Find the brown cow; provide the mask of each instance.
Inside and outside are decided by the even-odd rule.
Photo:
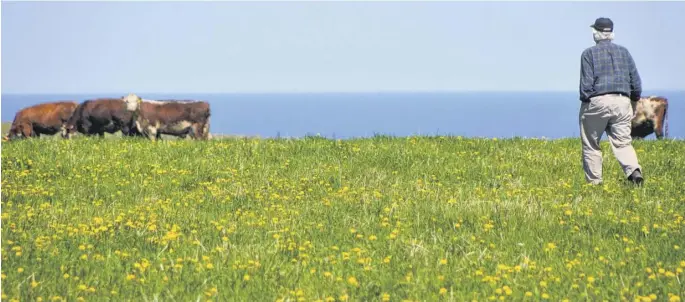
[[[208,103],[204,101],[190,101],[164,100],[160,101],[148,100],[143,100],[140,106],[140,111],[136,123],[137,130],[145,136],[153,140],[161,138],[161,134],[173,135],[184,138],[188,135],[194,139],[209,139],[210,107]]]
[[[40,137],[41,134],[53,135],[62,131],[69,118],[77,107],[78,103],[73,101],[59,101],[39,104],[22,109],[16,114],[8,134],[4,139],[9,140],[32,137]]]
[[[65,137],[70,138],[75,132],[79,132],[89,136],[96,135],[103,137],[105,132],[112,133],[119,131],[126,136],[136,135],[137,132],[134,126],[135,119],[139,111],[139,104],[142,99],[134,94],[130,94],[120,98],[102,98],[85,101],[78,106],[65,126]]]
[[[667,98],[658,96],[650,96],[648,97],[642,97],[638,102],[632,102],[633,114],[631,136],[635,139],[643,139],[650,134],[655,133],[657,139],[661,139],[668,135],[667,115],[668,103]],[[664,124],[666,124],[666,132],[664,132]]]

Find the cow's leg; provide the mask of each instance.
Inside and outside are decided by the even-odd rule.
[[[659,106],[659,108],[657,108],[654,120],[654,126],[653,130],[655,134],[657,139],[661,139],[664,137],[663,126],[664,126],[665,110],[664,106]]]
[[[131,135],[131,128],[122,123],[120,127],[122,135],[122,137],[132,136]]]
[[[194,134],[194,138],[197,139],[206,139],[208,138],[207,134],[208,130],[208,122],[204,123],[195,123],[192,125],[192,129]]]
[[[190,130],[189,134],[191,138],[196,140],[199,139],[200,135],[201,135],[200,130],[201,126],[197,123],[193,123],[190,128]]]
[[[157,128],[150,126],[148,126],[145,131],[146,132],[146,136],[153,141],[155,141],[157,137],[158,133]]]
[[[209,129],[210,121],[209,116],[203,123],[199,123],[197,128],[199,136],[201,139],[205,139],[205,140],[209,139]]]
[[[81,127],[82,129],[84,134],[88,135],[86,136],[91,136],[96,134],[96,133],[93,128],[93,124],[87,119],[86,119],[82,122]]]
[[[31,125],[23,124],[18,128],[20,128],[20,132],[23,137],[25,138],[29,138],[34,136],[34,133],[33,128]]]

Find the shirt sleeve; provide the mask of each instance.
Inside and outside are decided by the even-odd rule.
[[[589,101],[590,96],[594,93],[594,83],[593,64],[591,55],[590,51],[587,50],[582,53],[581,58],[580,83],[579,87],[580,97],[580,101]]]
[[[630,52],[627,52],[627,56],[629,65],[630,84],[631,88],[631,99],[636,100],[640,98],[642,92],[641,79],[639,74],[635,63]]]

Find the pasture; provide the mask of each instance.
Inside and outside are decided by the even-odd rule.
[[[136,138],[103,139],[80,137],[71,140],[37,139],[2,143],[2,301],[229,301],[422,301],[507,300],[678,301],[685,297],[685,141],[666,140],[633,142],[647,179],[643,188],[627,185],[607,142],[603,140],[605,185],[594,187],[584,185],[578,139],[543,140],[527,139],[500,140],[452,137],[399,137],[379,137],[338,141],[312,137],[297,140],[236,138],[205,141],[169,140],[154,142]]]

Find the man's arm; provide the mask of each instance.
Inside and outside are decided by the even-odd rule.
[[[594,93],[594,79],[593,66],[591,54],[590,50],[586,50],[582,53],[581,58],[580,85],[579,84],[580,99],[582,101],[589,101],[590,96]]]
[[[642,91],[641,80],[635,63],[630,52],[626,50],[628,61],[629,66],[628,66],[630,78],[631,93],[630,97],[632,101],[637,101],[640,99]]]

